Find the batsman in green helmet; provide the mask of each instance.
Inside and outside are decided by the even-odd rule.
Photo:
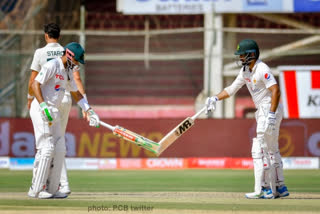
[[[284,182],[283,169],[278,140],[280,125],[283,115],[283,110],[281,105],[279,105],[280,95],[280,90],[277,82],[268,66],[264,62],[259,59],[260,52],[258,44],[253,39],[243,39],[237,46],[234,54],[238,57],[237,64],[241,66],[240,71],[238,75],[232,84],[216,95],[206,99],[207,113],[214,111],[217,102],[233,95],[244,85],[246,85],[251,95],[256,108],[255,116],[257,124],[256,132],[256,136],[252,141],[252,147],[251,152],[253,160],[255,181],[254,192],[244,194],[247,199],[266,199],[284,197],[288,196],[289,192]]]
[[[87,101],[79,91],[73,76],[74,67],[79,65],[79,63],[84,64],[84,50],[79,43],[69,43],[64,49],[62,57],[55,58],[44,64],[32,84],[32,88],[35,98],[31,104],[30,113],[35,133],[35,137],[37,148],[39,152],[38,165],[33,184],[29,191],[28,195],[39,199],[54,198],[65,198],[69,194],[63,193],[59,190],[59,186],[63,162],[66,152],[64,130],[62,121],[67,115],[62,114],[61,104],[67,90],[69,91],[76,102],[87,114],[89,118],[89,126],[99,127],[99,117],[90,106]]]
[[[259,48],[257,44],[254,40],[248,39],[244,39],[246,40],[242,40],[237,46],[237,49],[234,54],[237,56],[239,56],[238,65],[247,66],[251,64],[251,62],[258,60],[260,55]]]

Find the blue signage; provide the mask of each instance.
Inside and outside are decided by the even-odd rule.
[[[294,0],[294,12],[320,12],[320,0]]]
[[[32,169],[33,167],[34,158],[10,158],[10,169]]]

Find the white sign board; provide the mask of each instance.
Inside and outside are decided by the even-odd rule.
[[[276,12],[280,13],[285,12],[293,12],[293,0],[117,0],[117,8],[118,12],[122,12],[125,14],[129,14],[133,15],[138,14],[202,14],[213,12],[220,13],[242,13],[259,12],[264,13],[268,12],[272,13]]]
[[[282,160],[284,169],[319,169],[319,158],[317,157],[283,157]]]
[[[280,70],[280,84],[282,95],[282,100],[284,107],[285,118],[320,118],[320,66],[281,66],[277,68]]]

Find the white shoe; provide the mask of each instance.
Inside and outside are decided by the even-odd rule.
[[[36,195],[32,188],[33,187],[30,187],[28,192],[28,196],[34,198],[36,198]]]
[[[250,193],[246,193],[245,196],[246,198],[251,199],[260,199],[264,197],[264,193],[265,192],[261,191],[258,193],[254,192]]]
[[[65,194],[69,194],[67,195],[71,194],[71,190],[70,190],[69,186],[60,186],[59,191],[60,192]]]
[[[38,196],[39,199],[48,199],[53,197],[53,194],[50,193],[44,190],[40,192]]]
[[[58,191],[54,194],[53,193],[53,198],[67,198],[68,196],[68,194],[62,193],[60,190]]]
[[[45,199],[52,198],[53,196],[52,194],[47,192],[48,191],[42,191],[38,194],[38,198],[41,199]],[[32,187],[30,187],[28,192],[28,196],[34,198],[36,198],[36,194],[33,190]]]

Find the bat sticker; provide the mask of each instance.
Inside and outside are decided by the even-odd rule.
[[[182,123],[183,124],[179,126],[175,133],[176,133],[177,136],[180,136],[181,135],[189,129],[193,124],[193,122],[189,119],[188,119]]]

